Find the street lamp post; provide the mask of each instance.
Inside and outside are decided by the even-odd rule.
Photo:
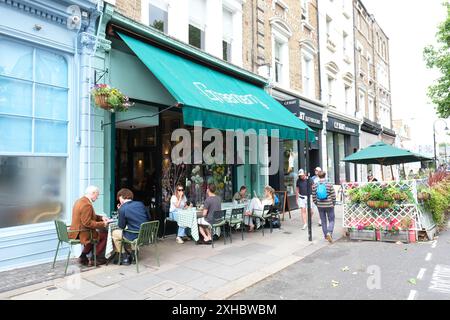
[[[434,157],[435,167],[437,171],[438,165],[437,161],[436,144],[436,130],[435,126],[438,121],[442,121],[445,123],[446,127],[445,126],[445,131],[448,131],[449,129],[447,125],[447,122],[443,119],[438,119],[434,121],[433,126],[433,139],[434,145],[433,143],[434,151]]]

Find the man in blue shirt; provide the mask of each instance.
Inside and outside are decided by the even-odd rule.
[[[119,217],[118,225],[121,230],[114,230],[112,234],[116,252],[119,252],[121,243],[122,236],[131,241],[135,240],[139,235],[128,232],[125,230],[139,231],[141,224],[149,221],[149,217],[148,210],[142,202],[138,201],[133,201],[134,196],[131,190],[124,188],[117,193],[117,199],[119,202],[118,206],[119,211],[118,213]],[[131,253],[130,255],[125,248],[125,254],[122,252],[123,261],[120,263],[128,265],[134,260]]]

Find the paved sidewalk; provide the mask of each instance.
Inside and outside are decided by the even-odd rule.
[[[224,245],[222,238],[215,243],[215,248],[190,242],[183,244],[176,244],[174,235],[158,243],[161,266],[157,266],[152,248],[146,248],[141,252],[140,273],[137,274],[135,265],[127,266],[110,265],[80,270],[74,258],[69,268],[73,273],[65,277],[61,277],[64,271],[63,262],[59,262],[55,270],[51,270],[51,264],[47,264],[0,273],[0,299],[67,299],[74,300],[85,299],[94,300],[99,299],[168,300],[225,299],[299,261],[314,252],[329,245],[323,238],[321,229],[317,225],[317,215],[313,219],[313,242],[308,242],[308,232],[302,230],[298,212],[293,212],[290,220],[287,214],[281,229],[274,229],[272,235],[267,228],[264,238],[260,230],[254,233],[245,233],[243,242],[239,233],[233,233],[233,243]],[[340,238],[343,232],[341,207],[337,207],[335,238]]]

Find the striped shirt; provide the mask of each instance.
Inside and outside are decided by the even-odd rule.
[[[334,187],[332,184],[325,181],[321,182],[319,182],[314,184],[312,188],[312,194],[314,205],[315,203],[318,208],[326,208],[333,207],[335,206],[336,198]],[[318,183],[322,183],[326,184],[327,192],[327,199],[325,200],[321,200],[317,199],[317,195]]]

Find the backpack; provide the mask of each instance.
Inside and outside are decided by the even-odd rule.
[[[318,186],[316,191],[316,195],[318,200],[326,200],[328,198],[327,185],[324,183],[318,183]]]
[[[275,194],[274,203],[276,205],[278,205],[280,201],[279,200],[278,196],[276,195]]]

